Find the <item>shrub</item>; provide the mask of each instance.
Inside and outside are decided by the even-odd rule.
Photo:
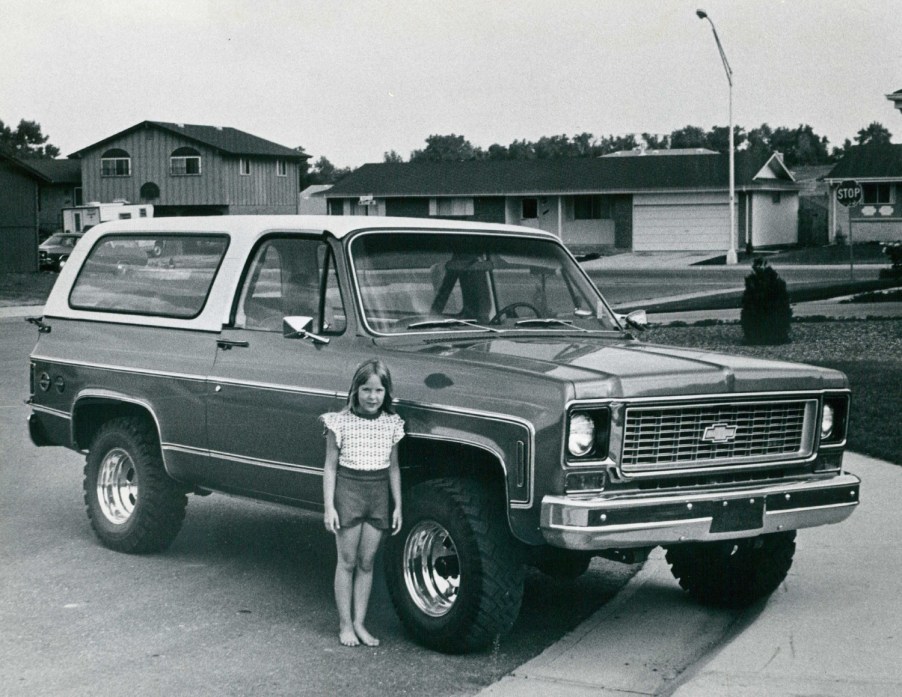
[[[764,261],[759,258],[754,260],[751,274],[746,277],[740,319],[746,344],[781,344],[789,341],[789,333],[792,311],[785,281],[778,276],[777,272]]]

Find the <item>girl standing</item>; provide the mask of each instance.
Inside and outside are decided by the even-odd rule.
[[[380,359],[371,359],[358,366],[352,381],[347,407],[338,413],[328,413],[321,416],[326,428],[327,445],[323,482],[325,527],[336,536],[338,558],[334,582],[334,589],[340,624],[340,642],[346,646],[378,646],[379,642],[364,626],[372,582],[373,562],[384,532],[390,528],[394,535],[401,529],[402,519],[400,473],[396,446],[404,434],[404,423],[392,407],[390,371]],[[389,497],[395,506],[391,510]]]

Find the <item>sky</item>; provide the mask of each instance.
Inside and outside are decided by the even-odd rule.
[[[748,129],[762,125],[794,127],[805,122],[836,147],[873,121],[881,122],[902,143],[902,116],[884,96],[902,88],[902,6],[898,0],[317,0],[0,0],[0,119],[13,128],[22,118],[38,122],[65,156],[145,120],[233,127],[350,168],[381,160],[392,149],[406,158],[432,134],[459,134],[481,147],[562,134],[621,135],[646,132],[664,135],[689,124],[707,129],[728,123],[730,90],[709,23],[695,16],[701,6],[716,27],[733,72],[733,123]]]

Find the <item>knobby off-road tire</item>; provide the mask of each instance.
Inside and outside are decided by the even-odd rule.
[[[792,564],[795,547],[795,531],[788,531],[751,538],[711,543],[696,543],[674,546],[667,550],[666,559],[671,566],[671,572],[685,590],[702,603],[723,607],[743,607],[771,594],[785,578]]]
[[[165,473],[156,432],[147,424],[137,418],[118,418],[105,423],[99,430],[91,443],[84,470],[84,498],[91,525],[101,542],[113,550],[130,553],[156,552],[167,548],[177,536],[184,518],[187,499],[184,489]]]
[[[415,485],[405,496],[404,525],[399,534],[389,538],[384,557],[388,587],[396,612],[407,631],[424,646],[448,653],[463,653],[484,648],[510,629],[518,615],[523,593],[523,558],[520,544],[510,535],[501,501],[491,501],[480,483],[460,479],[441,479]]]

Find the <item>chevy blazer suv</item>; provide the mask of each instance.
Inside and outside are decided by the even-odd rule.
[[[842,469],[851,391],[844,375],[833,370],[641,343],[627,326],[641,318],[617,316],[557,237],[534,229],[453,221],[372,217],[233,216],[209,218],[159,218],[105,223],[94,227],[74,249],[46,303],[30,365],[30,436],[38,446],[59,445],[85,453],[84,497],[92,526],[103,545],[127,553],[166,549],[180,530],[188,495],[225,492],[321,511],[325,441],[319,415],[345,406],[351,376],[359,362],[378,355],[393,371],[397,409],[408,425],[400,450],[405,502],[403,530],[388,540],[384,556],[390,595],[404,626],[421,643],[448,652],[480,649],[512,626],[521,605],[525,563],[555,575],[574,577],[585,571],[593,555],[634,563],[661,545],[680,585],[700,601],[736,606],[753,602],[776,589],[791,567],[797,529],[843,521],[858,503],[859,479]]]

